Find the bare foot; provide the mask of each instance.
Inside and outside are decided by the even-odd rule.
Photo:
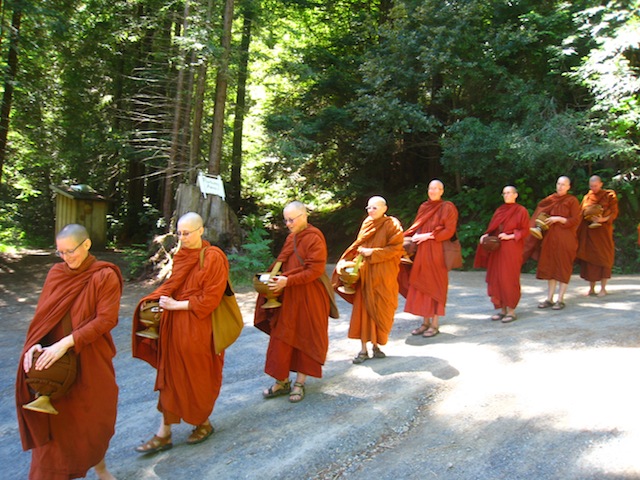
[[[98,479],[103,480],[117,480],[116,479],[108,470],[105,462],[103,458],[96,466],[95,464],[94,468],[95,472],[98,478]]]
[[[607,295],[608,294],[605,289],[601,289],[599,293],[596,295],[599,297],[603,297]]]
[[[584,295],[587,296],[596,296],[596,294],[595,290],[590,290]]]

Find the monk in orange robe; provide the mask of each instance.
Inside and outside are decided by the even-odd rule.
[[[196,213],[189,211],[178,220],[177,233],[180,239],[180,247],[174,257],[171,277],[153,292],[142,299],[134,313],[132,344],[132,356],[144,360],[157,369],[155,389],[159,391],[158,410],[163,414],[157,433],[149,440],[135,449],[140,453],[154,453],[172,448],[171,426],[183,420],[195,426],[187,440],[187,444],[197,444],[209,438],[214,430],[209,419],[221,387],[224,359],[224,352],[216,355],[213,339],[211,314],[221,301],[228,282],[229,267],[227,259],[223,252],[202,239],[204,231],[202,218]],[[136,332],[146,327],[139,322],[139,311],[149,301],[159,301],[159,305],[163,310],[159,327],[159,339],[153,340],[137,336]]]
[[[340,295],[353,306],[348,337],[361,340],[361,350],[353,360],[356,365],[370,358],[367,349],[367,341],[372,343],[373,358],[382,358],[386,356],[377,345],[386,345],[394,320],[394,316],[398,303],[398,282],[399,264],[403,251],[403,231],[400,223],[396,218],[386,215],[387,205],[385,198],[376,196],[369,199],[367,207],[368,216],[363,222],[355,242],[343,253],[332,276],[332,283]],[[339,276],[346,267],[359,255],[361,259],[359,266],[359,279],[355,286],[355,294],[342,294],[338,288],[341,284]]]
[[[581,204],[581,209],[583,213],[583,219],[578,228],[578,235],[579,245],[577,255],[580,265],[580,277],[590,282],[590,288],[587,295],[596,295],[595,288],[597,282],[601,281],[601,288],[597,295],[601,297],[606,295],[606,283],[611,276],[615,250],[613,236],[613,223],[618,215],[618,201],[615,191],[602,188],[603,182],[599,176],[595,175],[589,179],[590,190],[584,197]],[[584,218],[584,211],[594,205],[602,205],[602,213],[590,219]],[[593,228],[594,223],[601,226]]]
[[[505,186],[502,192],[504,204],[495,211],[487,229],[480,239],[474,262],[474,268],[487,268],[486,281],[488,294],[495,308],[501,311],[491,316],[491,320],[508,323],[518,319],[515,310],[521,297],[520,276],[523,259],[524,240],[529,234],[529,215],[526,208],[516,203],[518,195],[517,189],[513,186]],[[480,245],[487,236],[497,236],[501,243],[497,250],[489,252]]]
[[[531,257],[538,260],[536,278],[548,280],[548,291],[547,298],[538,304],[538,308],[544,309],[550,307],[554,310],[560,310],[565,307],[564,298],[572,272],[578,246],[577,229],[581,219],[581,214],[579,202],[574,196],[568,193],[571,187],[570,178],[561,175],[556,182],[556,193],[548,196],[539,203],[531,219],[531,226],[535,225],[535,220],[542,211],[550,217],[545,221],[549,228],[540,242],[532,235],[527,238],[525,245],[524,259]],[[557,301],[553,301],[557,285],[558,293]]]
[[[304,204],[295,200],[284,208],[284,221],[290,232],[276,261],[282,263],[281,273],[270,280],[270,289],[279,295],[281,307],[273,309],[261,309],[265,301],[263,294],[258,296],[254,320],[256,327],[271,335],[265,361],[265,372],[276,380],[275,384],[262,392],[265,399],[289,394],[289,402],[296,403],[302,401],[305,395],[305,382],[308,376],[321,378],[328,348],[328,319],[331,310],[330,285],[325,272],[327,256],[326,241],[321,231],[308,223],[308,213]],[[292,388],[289,378],[290,371],[296,372],[296,378]]]
[[[442,242],[450,240],[456,232],[458,216],[458,212],[454,204],[449,201],[443,201],[444,185],[440,180],[433,180],[429,183],[428,192],[429,200],[421,204],[418,210],[417,215],[411,227],[404,232],[404,237],[410,237],[417,246],[417,250],[411,267],[406,290],[406,301],[404,311],[424,317],[423,322],[419,327],[412,331],[412,335],[423,335],[423,337],[433,337],[439,333],[439,317],[444,315],[448,289],[448,272],[444,259],[443,246]],[[400,292],[404,294],[405,290],[401,284]]]
[[[110,332],[117,324],[123,281],[118,267],[110,263],[96,260],[89,252],[91,241],[87,231],[82,225],[72,224],[63,228],[56,237],[56,254],[65,261],[52,266],[47,277],[32,321],[29,326],[17,374],[16,390],[17,416],[23,449],[33,449],[29,478],[57,480],[85,477],[88,470],[93,466],[98,477],[103,480],[114,478],[107,469],[104,458],[115,429],[118,391],[112,361],[116,351]],[[21,408],[34,398],[26,382],[26,374],[34,364],[34,352],[42,352],[35,362],[35,370],[48,369],[68,351],[75,352],[78,366],[76,379],[65,395],[52,401],[53,406],[59,412],[56,416]],[[62,318],[71,319],[71,333],[65,335]]]

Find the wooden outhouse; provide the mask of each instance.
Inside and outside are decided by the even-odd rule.
[[[72,223],[81,224],[88,230],[92,243],[92,249],[99,250],[104,250],[106,246],[108,200],[88,185],[72,185],[50,186],[56,198],[55,232],[56,236],[64,226]]]

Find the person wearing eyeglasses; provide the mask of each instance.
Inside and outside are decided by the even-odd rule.
[[[525,261],[530,257],[538,261],[535,278],[547,280],[548,288],[546,299],[538,304],[539,309],[561,310],[565,308],[564,298],[571,276],[578,248],[577,230],[582,218],[580,205],[576,197],[570,194],[571,182],[567,176],[559,176],[556,182],[556,192],[548,196],[539,202],[531,218],[530,224],[533,228],[539,215],[544,212],[549,217],[544,221],[549,227],[541,241],[531,234],[525,241],[525,250],[523,256]],[[558,293],[555,301],[556,288]]]
[[[202,216],[189,211],[178,220],[176,233],[180,241],[179,249],[174,256],[171,277],[151,293],[143,298],[134,312],[132,343],[132,354],[157,369],[155,388],[159,393],[157,408],[161,414],[160,425],[151,439],[135,448],[138,453],[149,454],[172,448],[172,425],[182,421],[195,426],[185,442],[190,445],[201,443],[213,434],[214,429],[209,419],[221,388],[224,359],[224,352],[216,355],[213,340],[211,314],[221,301],[227,285],[229,270],[228,260],[222,251],[202,238],[204,230]],[[162,312],[157,339],[144,338],[134,333],[145,328],[140,322],[140,312],[149,301],[158,301]]]
[[[297,200],[288,204],[283,211],[284,222],[290,232],[275,262],[281,262],[281,273],[271,278],[270,289],[279,295],[280,307],[273,309],[261,309],[267,298],[262,294],[258,296],[253,325],[270,335],[264,369],[265,373],[275,379],[275,384],[262,392],[265,399],[288,395],[290,402],[297,403],[305,399],[305,383],[308,376],[321,378],[328,348],[328,316],[337,317],[337,312],[332,312],[332,301],[333,293],[326,273],[327,249],[325,237],[319,229],[309,224],[306,206]],[[291,372],[297,373],[293,386],[289,378]]]
[[[388,208],[386,200],[380,196],[374,196],[369,199],[365,209],[368,215],[362,223],[356,239],[345,251],[340,258],[332,276],[332,282],[336,291],[348,302],[353,305],[348,334],[348,338],[360,340],[361,348],[358,354],[351,361],[355,364],[359,364],[371,358],[385,358],[385,354],[378,346],[386,344],[393,324],[395,311],[398,304],[398,278],[400,259],[403,253],[403,230],[399,220],[386,214]],[[358,272],[359,278],[354,287],[356,293],[350,294],[342,293],[339,288],[342,283],[339,277],[345,267],[355,260],[361,255]],[[368,354],[367,343],[372,343],[372,357]]]
[[[409,238],[417,244],[417,248],[406,286],[403,275],[400,291],[406,298],[404,311],[423,317],[422,325],[412,331],[412,335],[421,335],[428,338],[436,336],[439,332],[439,317],[444,315],[448,291],[448,272],[444,258],[443,242],[451,239],[456,232],[458,216],[458,210],[452,202],[441,200],[444,193],[444,185],[440,180],[434,179],[428,185],[428,201],[422,203],[419,208],[413,224],[404,232],[404,236]]]
[[[514,322],[517,318],[515,310],[521,298],[520,276],[523,260],[524,240],[529,234],[529,215],[527,209],[516,202],[518,195],[516,187],[510,185],[504,187],[502,191],[503,205],[497,208],[485,232],[480,238],[474,261],[474,268],[487,268],[486,279],[488,294],[495,308],[501,310],[490,317],[491,320],[506,323]],[[498,249],[489,252],[482,246],[483,240],[490,236],[495,236],[499,240]]]
[[[17,416],[22,445],[25,450],[33,450],[29,478],[83,478],[92,466],[98,477],[104,480],[114,478],[107,468],[104,459],[110,440],[115,432],[118,392],[112,360],[117,352],[110,332],[117,324],[123,281],[119,268],[114,264],[98,260],[89,253],[91,242],[85,226],[70,223],[56,235],[56,253],[63,261],[54,265],[48,273],[32,320],[29,325],[17,375],[16,388]],[[49,414],[22,408],[34,398],[27,383],[27,374],[32,369],[45,370],[50,368],[69,351],[75,356],[77,364],[77,377],[65,394],[50,401],[59,414]],[[34,362],[35,353],[39,355]]]

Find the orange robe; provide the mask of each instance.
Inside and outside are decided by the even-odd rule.
[[[496,236],[500,233],[515,234],[515,239],[501,241],[499,250],[488,252],[478,244],[473,267],[487,269],[486,280],[488,294],[495,308],[516,308],[521,297],[520,276],[523,259],[524,240],[529,234],[529,215],[525,207],[516,203],[501,205],[495,212],[485,233]]]
[[[425,233],[434,232],[435,239],[425,241],[419,244],[411,266],[406,293],[406,301],[404,311],[428,318],[434,315],[444,315],[448,289],[448,271],[445,264],[442,242],[451,239],[457,229],[458,211],[452,202],[440,200],[436,201],[430,200],[421,204],[416,217],[412,226],[404,232],[404,237],[410,237],[417,233]]]
[[[576,231],[581,220],[581,214],[579,202],[573,195],[567,194],[561,196],[555,193],[541,201],[531,217],[530,225],[535,226],[535,220],[540,213],[544,212],[551,216],[561,216],[567,219],[567,223],[553,223],[544,234],[542,241],[537,240],[534,236],[529,236],[525,242],[525,250],[523,256],[525,260],[530,256],[538,261],[536,278],[549,280],[553,279],[565,283],[569,283],[578,246],[577,235]]]
[[[63,262],[54,265],[48,273],[33,319],[29,326],[17,373],[16,392],[17,416],[23,449],[33,449],[30,475],[31,479],[67,479],[84,477],[89,469],[99,463],[104,457],[115,428],[118,392],[112,360],[116,351],[110,332],[117,324],[123,281],[118,267],[108,262],[98,261],[90,254],[78,269],[72,270]],[[64,396],[51,402],[60,414],[52,415],[25,410],[21,406],[34,398],[27,385],[22,360],[27,350],[37,343],[48,346],[64,337],[61,319],[70,311],[78,368],[76,380]]]
[[[220,249],[203,240],[204,256],[204,266],[200,268],[200,249],[181,248],[174,257],[171,277],[150,294],[143,298],[134,312],[132,343],[132,356],[144,360],[157,369],[155,389],[159,391],[158,410],[163,413],[165,423],[179,423],[181,419],[190,424],[197,425],[204,423],[212,412],[221,387],[224,358],[224,352],[216,354],[214,349],[211,314],[219,304],[227,285],[229,269],[227,258]],[[189,310],[164,310],[160,321],[158,341],[136,336],[135,332],[146,328],[139,321],[139,308],[143,301],[158,300],[162,295],[171,296],[177,301],[189,300]]]
[[[608,221],[603,223],[602,226],[594,229],[588,228],[589,223],[583,219],[578,228],[578,236],[579,244],[577,257],[580,261],[580,277],[586,280],[594,282],[611,277],[611,271],[614,261],[615,248],[613,237],[613,223],[618,215],[618,202],[616,194],[613,190],[601,189],[597,194],[589,191],[582,200],[581,206],[582,212],[591,205],[598,204],[602,205],[604,217],[610,217]]]
[[[337,289],[341,283],[335,270],[332,276],[332,282],[337,292],[353,306],[348,337],[385,345],[394,320],[394,316],[398,303],[398,282],[399,264],[403,251],[403,232],[400,222],[394,217],[384,216],[374,221],[369,217],[364,220],[355,242],[341,255],[341,260],[354,260],[358,255],[357,249],[361,246],[375,249],[370,257],[364,257],[359,269],[360,278],[355,286],[356,294],[341,294]]]
[[[330,312],[330,299],[326,289],[319,279],[325,272],[327,256],[326,241],[321,231],[309,224],[306,229],[296,234],[289,234],[281,251],[276,260],[282,262],[281,272],[287,279],[287,284],[278,300],[283,304],[280,308],[262,310],[261,306],[266,300],[262,294],[258,296],[254,320],[256,327],[271,335],[265,363],[265,373],[279,380],[288,378],[290,370],[320,378],[322,374],[322,366],[325,362],[328,348],[328,319]]]

